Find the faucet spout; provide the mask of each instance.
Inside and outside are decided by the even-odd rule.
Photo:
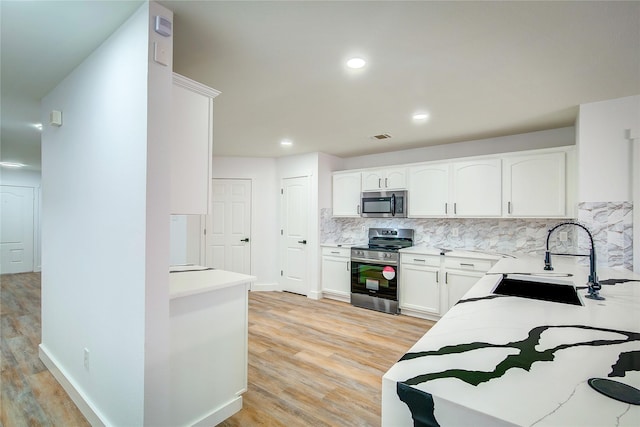
[[[596,256],[595,247],[592,234],[583,224],[572,221],[567,221],[556,225],[549,230],[546,241],[546,246],[544,262],[544,270],[553,270],[551,259],[551,253],[549,249],[549,243],[552,233],[559,227],[567,225],[573,225],[583,229],[587,234],[590,241],[589,264],[588,291],[587,298],[599,300],[604,300],[605,298],[599,295],[599,293],[601,286],[598,280],[596,270]],[[558,253],[555,255],[573,255],[571,254],[566,254]],[[577,255],[580,256],[588,256],[586,255]]]

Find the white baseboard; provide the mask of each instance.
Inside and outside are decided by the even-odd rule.
[[[309,291],[307,295],[307,297],[314,300],[321,300],[323,295],[321,291]]]
[[[214,426],[220,423],[241,410],[243,402],[241,395],[237,397],[200,420],[194,423],[193,422],[193,427],[205,427]]]
[[[263,291],[281,291],[281,289],[278,283],[252,283],[250,289],[252,291],[262,292]]]
[[[351,294],[349,293],[327,291],[323,291],[322,294],[324,298],[331,299],[343,302],[350,303],[351,301]]]
[[[59,365],[42,344],[39,344],[39,358],[66,392],[87,420],[93,427],[100,426],[104,427],[108,424],[98,415],[98,411],[92,407],[91,403],[75,385],[71,379],[66,375]]]

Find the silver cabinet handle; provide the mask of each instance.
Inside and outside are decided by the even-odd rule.
[[[418,259],[414,258],[413,261],[418,262],[426,262],[426,260],[424,259]]]
[[[357,213],[360,214],[361,214],[360,207],[360,205],[357,205]]]
[[[379,178],[379,188],[382,188],[381,183],[382,179],[381,181],[381,178]]]
[[[332,251],[329,253],[336,254],[340,254],[340,252],[338,251]]]
[[[509,201],[508,204],[508,212],[509,214],[513,213],[511,211],[511,201]]]
[[[445,272],[445,284],[448,284],[448,272]]]
[[[457,214],[457,203],[454,202],[454,214]]]
[[[445,203],[445,214],[448,214],[448,203]]]
[[[460,266],[474,267],[474,264],[472,263],[460,263]]]
[[[439,271],[436,271],[436,283],[439,283]]]
[[[385,188],[389,187],[388,186],[388,178],[385,178]]]
[[[349,271],[350,269],[350,265],[349,267],[350,262],[347,262],[346,265],[346,270]]]

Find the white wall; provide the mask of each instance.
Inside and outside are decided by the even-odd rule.
[[[431,146],[413,149],[346,158],[344,161],[342,170],[364,168],[449,159],[472,156],[485,155],[564,146],[575,144],[575,130],[573,126],[563,128],[513,135],[502,137]]]
[[[162,425],[167,420],[168,311],[169,220],[168,136],[166,106],[170,104],[171,68],[149,62],[151,16],[160,13],[172,19],[170,12],[154,3],[144,3],[138,11],[51,92],[42,101],[42,120],[45,124],[52,109],[63,111],[63,125],[59,128],[45,126],[42,137],[42,185],[43,193],[42,238],[42,352],[97,416],[92,422],[113,425]],[[83,367],[84,348],[89,350],[89,369]]]
[[[213,157],[213,178],[242,179],[250,179],[252,183],[251,218],[251,274],[257,277],[257,282],[251,286],[254,290],[262,287],[275,288],[279,278],[278,249],[278,241],[279,219],[278,215],[279,187],[276,170],[276,160],[271,158]]]
[[[577,127],[577,148],[579,171],[579,177],[578,202],[628,201],[632,200],[632,168],[631,143],[627,136],[627,129],[636,129],[636,134],[640,124],[640,95],[580,105]]]

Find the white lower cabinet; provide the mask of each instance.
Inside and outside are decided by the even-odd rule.
[[[407,254],[401,254],[401,264],[399,292],[399,305],[402,313],[418,317],[431,319],[440,317],[441,313],[441,302],[440,273],[441,265],[440,256]]]
[[[455,305],[486,273],[495,263],[495,261],[485,259],[450,257],[444,256],[444,280],[447,291],[447,299],[445,312]]]
[[[350,286],[351,279],[350,262],[350,248],[322,247],[322,291],[324,297],[341,301],[350,302],[351,287]]]
[[[489,269],[495,264],[496,260],[477,258],[413,254],[401,254],[399,299],[399,303],[402,314],[433,320],[439,319],[466,294]]]

